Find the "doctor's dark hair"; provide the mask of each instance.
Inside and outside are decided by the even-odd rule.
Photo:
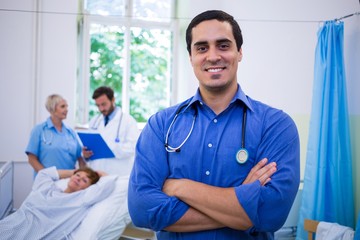
[[[112,88],[106,86],[102,86],[98,88],[94,91],[94,92],[92,96],[92,99],[96,99],[104,94],[107,96],[110,101],[114,98],[114,92]]]
[[[194,17],[188,26],[187,30],[186,31],[186,38],[187,50],[190,56],[191,54],[192,33],[192,29],[202,22],[204,21],[213,20],[217,20],[221,22],[228,22],[232,27],[232,31],[236,42],[237,48],[238,52],[239,51],[243,43],[243,39],[240,27],[234,18],[234,17],[223,11],[219,10],[208,10]]]
[[[88,167],[83,167],[85,168],[81,168],[74,171],[74,175],[75,174],[78,172],[85,172],[88,178],[90,179],[91,185],[97,183],[100,178],[99,174],[95,171],[92,169]]]
[[[57,104],[59,104],[62,100],[66,100],[63,97],[57,94],[53,94],[48,96],[46,101],[45,106],[48,112],[51,113],[55,112],[55,111]]]

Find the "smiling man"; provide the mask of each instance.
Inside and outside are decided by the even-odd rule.
[[[157,239],[274,239],[274,232],[284,224],[298,190],[299,182],[299,136],[293,120],[284,112],[252,99],[245,94],[238,83],[237,76],[238,65],[242,58],[242,46],[243,40],[240,28],[232,16],[222,11],[213,10],[201,13],[190,22],[186,32],[187,48],[194,73],[199,82],[199,89],[194,96],[182,103],[159,112],[150,119],[140,135],[136,150],[136,157],[129,184],[129,209],[134,225],[150,228],[157,231]]]

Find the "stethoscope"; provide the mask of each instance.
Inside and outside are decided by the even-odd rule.
[[[45,145],[50,145],[48,146],[52,145],[53,140],[54,136],[54,135],[51,129],[46,128],[45,124],[42,130],[42,140]],[[67,134],[66,136],[66,143],[68,143],[70,139]],[[48,133],[50,134],[47,134]]]
[[[185,144],[188,139],[193,131],[193,130],[198,113],[198,111],[196,107],[194,108],[195,110],[191,127],[188,134],[182,142],[178,147],[174,147],[170,146],[168,141],[169,137],[170,131],[176,120],[180,114],[182,110],[183,109],[188,106],[188,104],[180,107],[177,111],[167,131],[165,138],[165,143],[164,145],[167,152],[171,153],[175,152],[178,153],[181,151],[181,147]],[[246,126],[247,112],[247,108],[244,104],[243,112],[242,125],[242,133],[241,148],[237,151],[236,155],[236,159],[239,164],[243,164],[247,161],[249,156],[248,152],[245,147],[245,134]]]
[[[120,112],[120,117],[119,122],[117,128],[117,134],[115,140],[116,143],[119,143],[120,141],[119,134],[120,134],[119,132],[122,120],[123,114],[124,113]],[[100,116],[102,116],[102,114],[99,114],[94,122],[93,127],[92,125],[91,129],[96,130],[97,130],[101,122],[100,120]]]
[[[54,135],[53,134],[51,130],[49,129],[46,131],[50,133],[49,135],[51,136],[49,137],[44,136],[46,135],[45,133],[46,129],[45,131],[45,127],[44,125],[42,132],[42,139],[43,143],[47,145],[51,145],[53,140]]]
[[[173,147],[169,145],[168,140],[171,128],[175,122],[183,108],[187,107],[189,105],[182,105],[177,111],[167,131],[165,138],[165,147],[166,151],[170,153],[173,152],[180,152],[181,147],[184,145],[190,136],[193,130],[195,122],[198,112],[197,108],[195,108],[195,115],[194,113],[192,124],[188,134],[181,144],[177,147]]]

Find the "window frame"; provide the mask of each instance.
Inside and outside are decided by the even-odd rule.
[[[129,92],[131,64],[130,52],[131,34],[130,35],[131,28],[136,27],[146,29],[161,29],[170,31],[172,33],[171,52],[171,56],[176,56],[177,49],[178,29],[179,24],[175,17],[176,0],[171,0],[171,17],[169,22],[161,22],[139,19],[132,17],[132,0],[126,0],[125,8],[126,10],[125,16],[109,16],[93,15],[85,11],[82,0],[79,8],[84,12],[78,20],[78,72],[76,93],[77,93],[77,106],[75,118],[78,126],[86,126],[89,120],[89,100],[92,98],[89,92],[90,86],[90,54],[91,48],[90,29],[90,25],[94,23],[106,25],[116,25],[124,28],[125,45],[124,48],[124,57],[126,64],[123,70],[122,105],[121,107],[124,113],[130,113],[130,99]],[[177,98],[175,88],[177,80],[176,79],[177,74],[176,73],[177,59],[173,57],[170,60],[170,79],[168,79],[167,90],[167,97],[169,100],[169,106],[175,103]],[[141,129],[144,123],[138,123],[138,124]]]

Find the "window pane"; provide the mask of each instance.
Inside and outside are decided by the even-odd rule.
[[[171,32],[166,30],[148,30],[140,28],[131,28],[131,59],[130,94],[130,113],[139,122],[146,122],[150,116],[159,110],[169,106],[170,101],[168,97],[170,77],[170,64],[171,42]]]
[[[122,93],[123,69],[125,65],[123,57],[124,45],[124,30],[122,27],[97,24],[91,24],[90,31],[91,44],[90,61],[90,91],[89,96],[92,96],[93,91],[100,86],[105,85],[113,88],[115,93],[116,104],[121,107]],[[92,98],[90,98],[89,101],[90,118],[99,112]]]
[[[91,14],[101,15],[105,16],[110,15],[114,15],[125,16],[125,0],[86,0],[85,5],[85,9]]]
[[[170,22],[172,14],[171,13],[172,9],[171,8],[171,4],[172,0],[134,0],[133,7],[133,17],[142,19],[146,19],[151,21]]]

